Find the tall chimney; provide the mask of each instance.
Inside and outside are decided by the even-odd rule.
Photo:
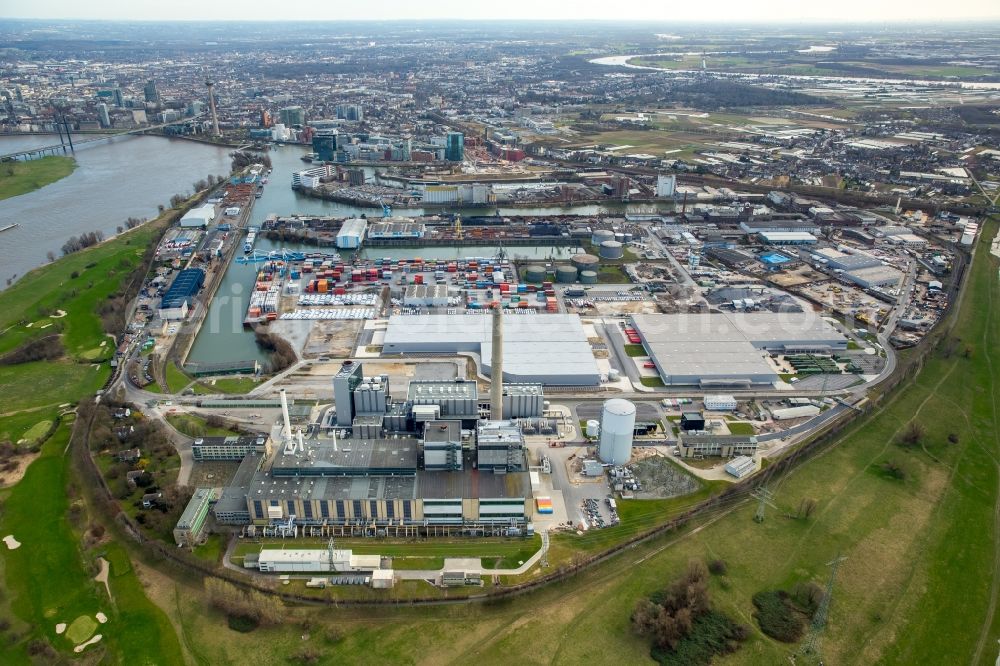
[[[503,404],[502,400],[503,388],[503,323],[502,306],[499,302],[494,308],[492,318],[492,345],[491,368],[491,420],[503,420]]]
[[[280,399],[283,419],[282,438],[287,442],[292,437],[292,433],[288,408],[287,398],[285,390],[281,388],[280,393]]]

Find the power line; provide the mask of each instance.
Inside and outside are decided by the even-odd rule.
[[[839,555],[826,565],[831,567],[825,592],[811,622],[809,634],[803,643],[800,652],[804,655],[816,655],[819,637],[826,625],[828,617],[830,605],[832,601],[833,590],[837,572],[841,562],[848,559]]]

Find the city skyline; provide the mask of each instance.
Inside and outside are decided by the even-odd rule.
[[[947,5],[931,4],[916,6],[903,0],[892,0],[876,3],[852,0],[832,5],[805,6],[793,0],[778,0],[774,2],[741,2],[726,0],[715,4],[709,15],[698,5],[682,6],[639,0],[609,15],[608,4],[594,0],[584,0],[573,5],[572,20],[615,21],[641,20],[686,23],[789,23],[804,22],[858,23],[873,22],[914,23],[926,21],[1000,20],[1000,6],[988,0],[960,0]],[[208,6],[191,0],[181,0],[166,7],[143,5],[116,0],[88,5],[84,8],[68,0],[42,0],[35,2],[16,0],[1,10],[0,18],[32,19],[153,20],[268,20],[272,21],[301,20],[300,16],[289,18],[275,14],[273,6],[259,1],[214,3]],[[432,0],[420,3],[411,3],[400,0],[383,0],[358,6],[314,7],[308,17],[313,20],[423,20],[446,19],[471,20],[565,20],[565,7],[559,3],[541,3],[516,0],[504,4],[501,11],[490,5],[480,6],[455,0]]]

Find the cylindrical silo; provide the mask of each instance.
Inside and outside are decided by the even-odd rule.
[[[591,254],[576,254],[571,259],[571,263],[579,270],[596,270],[600,263],[600,259],[596,256]]]
[[[596,271],[588,270],[582,270],[579,274],[579,280],[581,284],[596,284],[598,281],[598,274]]]
[[[624,465],[630,460],[634,429],[636,418],[636,408],[634,404],[624,399],[614,398],[604,402],[600,427],[600,438],[598,454],[602,462],[615,465]]]
[[[595,438],[599,435],[600,431],[600,423],[597,419],[593,419],[586,422],[586,436],[589,438]]]
[[[524,282],[530,284],[537,284],[545,281],[546,277],[546,270],[544,266],[538,265],[530,265],[525,268],[523,279]]]
[[[575,282],[577,278],[577,268],[573,266],[559,266],[556,270],[556,281],[559,283],[570,284]]]
[[[614,239],[614,231],[603,229],[596,229],[592,231],[591,244],[597,247],[605,241]]]
[[[624,254],[624,248],[622,243],[614,240],[611,240],[601,243],[599,251],[602,258],[615,260],[623,258]]]

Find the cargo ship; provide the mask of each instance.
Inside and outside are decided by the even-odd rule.
[[[255,227],[251,227],[248,229],[248,233],[244,243],[244,249],[243,247],[244,254],[249,254],[254,250],[254,246],[256,241],[257,234],[257,230]]]

